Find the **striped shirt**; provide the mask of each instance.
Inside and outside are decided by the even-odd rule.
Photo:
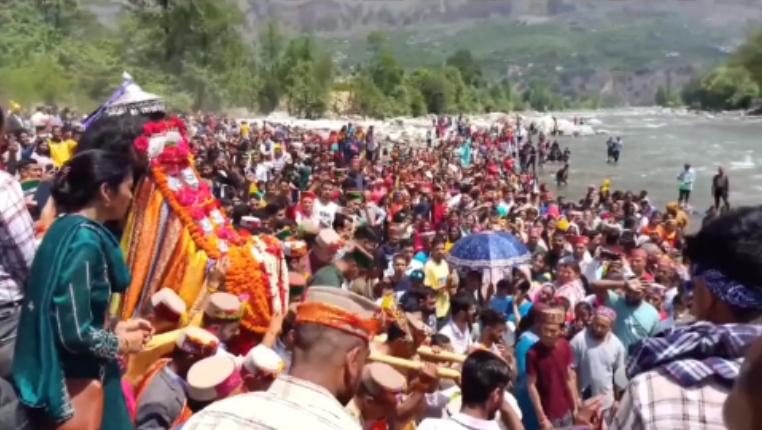
[[[20,185],[8,172],[0,171],[0,306],[22,300],[24,296],[23,289],[29,275],[36,250],[34,225],[31,217],[27,209],[25,199]]]
[[[287,375],[281,375],[266,392],[257,392],[238,395],[216,402],[194,415],[184,426],[182,430],[294,430],[298,429],[321,430],[362,430],[359,422],[348,413],[335,397],[324,388],[310,382]]]

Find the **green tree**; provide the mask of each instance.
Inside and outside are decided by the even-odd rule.
[[[284,37],[277,22],[273,21],[267,23],[259,38],[259,44],[260,66],[259,70],[262,80],[262,85],[258,97],[258,103],[259,109],[263,112],[268,113],[273,111],[277,108],[283,93],[281,86],[281,77],[279,77],[281,56],[284,50]]]
[[[748,71],[752,80],[756,83],[758,87],[762,88],[762,30],[750,36],[748,40],[740,47],[730,61],[730,66],[739,67]]]
[[[748,39],[731,57],[727,63],[719,65],[702,76],[694,78],[685,84],[681,90],[682,101],[692,107],[701,109],[722,110],[747,109],[755,98],[759,97],[762,86],[762,31],[752,34]]]
[[[119,83],[122,71],[128,71],[146,90],[163,95],[172,109],[218,110],[230,107],[245,107],[267,113],[282,107],[297,116],[316,117],[325,113],[333,97],[332,90],[349,91],[348,108],[351,113],[376,117],[517,110],[527,107],[563,108],[570,102],[553,94],[551,86],[532,86],[524,92],[524,100],[518,86],[507,82],[487,82],[480,65],[469,50],[460,50],[448,58],[444,64],[407,71],[388,45],[389,36],[374,31],[367,36],[366,59],[339,77],[334,68],[334,58],[311,36],[288,37],[275,21],[264,24],[255,44],[244,43],[241,33],[251,31],[239,12],[236,0],[123,0],[112,24],[105,27],[88,8],[98,2],[114,7],[112,0],[86,0],[87,8],[78,0],[0,0],[0,94],[26,106],[41,102],[74,105],[82,111],[89,111],[103,101]]]
[[[379,52],[373,60],[370,66],[370,73],[376,86],[385,94],[389,94],[398,86],[402,84],[404,76],[404,70],[399,64],[391,51],[386,49]]]
[[[305,117],[312,118],[323,114],[327,108],[329,95],[328,90],[331,86],[332,74],[332,64],[327,55],[318,51],[314,40],[309,36],[290,40],[283,56],[280,60],[280,69],[279,80],[287,100],[287,107],[290,114]]]
[[[386,46],[387,41],[387,37],[382,32],[376,31],[371,31],[366,38],[367,50],[372,57],[378,55]]]
[[[717,109],[739,109],[748,107],[752,99],[759,95],[759,87],[754,80],[751,73],[747,69],[736,67],[719,67],[702,78],[701,83],[703,103],[707,106]]]
[[[435,70],[423,69],[417,69],[408,77],[408,85],[419,90],[422,95],[428,113],[439,114],[448,113],[452,113],[456,94],[452,86],[444,74]]]
[[[477,87],[483,85],[483,74],[480,64],[475,59],[471,51],[467,49],[459,49],[449,57],[446,59],[445,64],[459,70],[464,82],[473,87]]]

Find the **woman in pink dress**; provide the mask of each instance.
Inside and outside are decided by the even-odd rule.
[[[585,300],[585,291],[582,283],[580,279],[580,269],[578,263],[571,261],[566,261],[559,264],[557,271],[557,278],[555,282],[556,290],[556,297],[565,297],[569,302],[569,309],[574,309],[577,303]]]

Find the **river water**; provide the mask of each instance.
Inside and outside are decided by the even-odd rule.
[[[672,112],[668,110],[642,109],[623,109],[619,110],[567,113],[556,115],[561,118],[573,118],[576,114],[587,118],[595,130],[608,132],[611,136],[620,136],[625,144],[619,164],[606,164],[606,135],[576,137],[561,137],[558,142],[572,151],[569,185],[561,189],[550,186],[560,195],[577,200],[583,195],[587,186],[593,184],[599,186],[604,178],[612,181],[612,191],[617,189],[634,191],[648,190],[651,201],[659,207],[677,199],[678,191],[677,175],[682,171],[684,163],[690,163],[695,170],[697,178],[690,202],[698,217],[712,204],[711,179],[721,165],[730,177],[730,201],[733,206],[762,204],[762,150],[759,139],[762,134],[762,119],[723,116],[717,117],[702,113]],[[550,185],[554,180],[551,176],[559,167],[545,167],[542,175]]]

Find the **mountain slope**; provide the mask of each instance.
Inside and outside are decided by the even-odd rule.
[[[636,0],[261,0],[236,0],[248,24],[243,37],[254,40],[267,21],[276,20],[289,32],[313,34],[332,52],[340,70],[347,70],[353,65],[368,58],[366,36],[372,31],[380,31],[387,35],[387,45],[407,68],[437,66],[459,48],[469,49],[483,66],[488,77],[522,83],[537,79],[551,82],[557,91],[572,96],[602,96],[617,104],[653,104],[655,92],[660,86],[678,88],[691,77],[724,59],[762,19],[762,3],[739,0],[663,0],[659,2]]]
[[[238,0],[253,28],[273,18],[292,31],[313,33],[327,41],[338,62],[349,66],[368,57],[365,35],[375,29],[388,35],[387,44],[406,67],[441,65],[457,48],[469,48],[483,65],[488,76],[525,82],[538,78],[552,82],[558,92],[571,96],[602,96],[617,104],[652,104],[658,87],[678,88],[694,75],[723,60],[762,19],[762,5],[743,1],[725,0],[664,1],[660,2],[575,0],[305,0]]]

